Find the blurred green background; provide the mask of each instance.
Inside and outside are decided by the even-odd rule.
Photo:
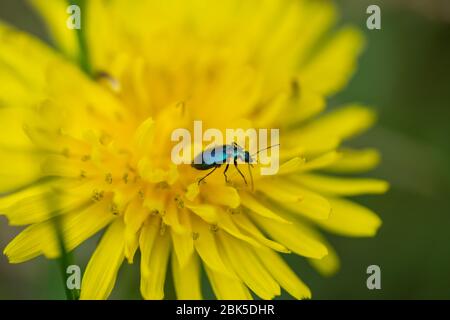
[[[343,21],[359,26],[366,34],[368,46],[360,61],[358,70],[347,89],[329,101],[331,106],[347,102],[362,102],[377,108],[379,115],[378,127],[350,143],[356,146],[375,146],[383,152],[383,164],[370,175],[391,181],[392,187],[386,196],[359,197],[358,201],[370,207],[382,217],[383,225],[375,239],[358,239],[329,237],[341,256],[341,269],[337,275],[328,279],[319,276],[302,258],[293,256],[288,258],[289,263],[312,289],[314,299],[450,299],[450,291],[450,118],[450,0],[387,0],[383,1],[337,0],[343,14]],[[39,258],[20,265],[10,265],[4,256],[0,254],[0,299],[64,299],[65,295],[58,262]],[[0,0],[0,18],[46,40],[44,27],[23,0]],[[139,299],[139,264],[122,266],[112,299]],[[366,7],[371,4],[378,4],[382,11],[382,30],[369,31],[366,27]],[[366,286],[366,267],[373,264],[380,265],[382,290],[368,290]],[[75,251],[75,261],[84,268],[99,237],[88,241]],[[18,230],[8,226],[5,218],[0,216],[0,246],[2,250]],[[205,297],[212,298],[211,290],[205,282]],[[168,282],[168,298],[172,298],[170,278]]]

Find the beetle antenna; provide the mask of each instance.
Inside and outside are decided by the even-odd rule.
[[[252,158],[253,156],[258,154],[263,151],[270,149],[277,146],[280,146],[280,144],[277,144],[270,146],[262,149],[251,155]]]

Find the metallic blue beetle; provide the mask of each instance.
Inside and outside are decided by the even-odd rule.
[[[198,185],[207,177],[213,173],[219,167],[226,163],[225,169],[223,173],[225,177],[225,181],[228,182],[228,178],[226,174],[231,161],[232,161],[235,167],[243,179],[247,186],[247,181],[245,177],[238,167],[238,159],[248,164],[249,172],[251,178],[252,188],[253,191],[253,176],[250,168],[254,162],[253,156],[259,154],[261,151],[269,149],[280,145],[278,144],[262,149],[252,155],[236,143],[231,144],[233,145],[224,145],[212,147],[205,150],[196,156],[191,164],[194,169],[201,170],[205,170],[214,169],[211,171],[198,181]]]
[[[246,163],[248,163],[250,167],[253,160],[249,152],[245,150],[237,144],[233,143],[232,145],[225,145],[213,147],[207,149],[202,152],[195,157],[192,163],[192,167],[198,170],[205,170],[214,169],[198,181],[198,185],[207,177],[224,164],[226,163],[225,169],[223,173],[225,177],[225,181],[228,182],[228,178],[226,174],[229,167],[231,160],[234,165],[246,184],[247,184],[247,180],[243,174],[239,169],[237,161],[240,160]]]

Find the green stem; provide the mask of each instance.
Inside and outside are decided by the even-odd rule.
[[[61,216],[57,215],[53,217],[53,221],[58,243],[59,252],[60,252],[59,264],[62,278],[67,300],[79,300],[79,290],[75,289],[72,290],[67,287],[67,270],[69,266],[74,264],[72,255],[67,251],[65,242],[64,237],[61,226]]]
[[[86,13],[87,9],[86,4],[86,0],[71,0],[71,4],[77,5],[81,11],[81,24],[80,29],[75,30],[76,32],[79,50],[78,59],[79,64],[82,70],[89,75],[92,76],[92,67],[90,63],[85,29],[87,24],[85,23],[87,15]]]

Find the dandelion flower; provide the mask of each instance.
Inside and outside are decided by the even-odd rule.
[[[297,299],[311,298],[310,289],[290,268],[284,260],[286,254],[305,256],[321,274],[332,274],[339,267],[336,254],[319,230],[352,237],[374,236],[381,223],[377,214],[343,197],[386,192],[387,184],[381,180],[343,177],[342,173],[359,173],[375,167],[380,157],[374,149],[355,150],[344,148],[341,142],[366,130],[376,120],[373,111],[359,104],[346,105],[331,112],[324,112],[326,99],[343,88],[354,71],[357,58],[363,46],[363,38],[359,31],[350,26],[336,27],[337,11],[330,2],[299,0],[228,1],[184,0],[159,1],[91,0],[82,8],[84,47],[78,32],[66,28],[66,1],[30,1],[44,19],[55,44],[56,50],[27,34],[0,23],[0,155],[0,209],[11,225],[26,227],[3,250],[11,263],[20,263],[42,255],[51,259],[61,255],[52,219],[58,217],[65,245],[69,251],[101,231],[103,235],[84,272],[81,290],[81,299],[106,299],[113,289],[119,268],[125,261],[133,263],[136,252],[140,251],[140,290],[144,299],[163,299],[166,272],[172,272],[178,299],[201,299],[201,269],[205,271],[217,299],[271,299],[280,295],[282,289]],[[171,132],[178,127],[192,129],[193,120],[201,120],[206,128],[280,128],[280,170],[276,176],[255,175],[254,192],[230,169],[230,183],[225,182],[222,174],[213,174],[201,185],[196,182],[205,174],[187,165],[175,165],[171,160]],[[81,70],[78,61],[89,62],[90,76]]]

